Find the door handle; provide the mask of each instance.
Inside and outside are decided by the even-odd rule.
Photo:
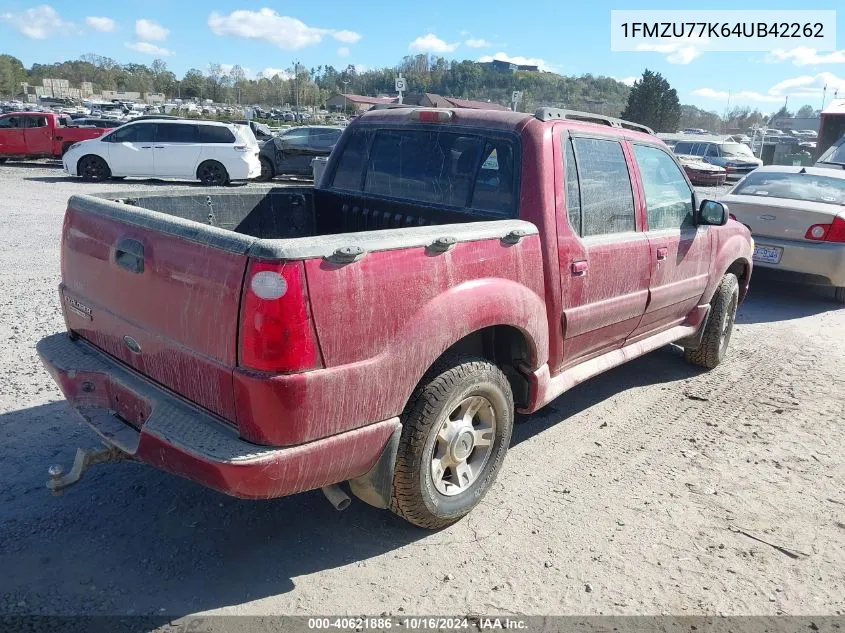
[[[122,268],[130,272],[139,274],[144,272],[144,245],[137,240],[125,238],[119,241],[116,247],[115,254],[115,262]]]
[[[141,146],[142,149],[148,149],[152,148],[152,146]]]
[[[657,248],[656,257],[657,261],[662,261],[667,259],[668,255],[668,248],[664,247]]]
[[[158,149],[162,149],[165,147],[163,146],[156,146],[154,148]]]
[[[586,274],[588,266],[588,262],[585,260],[581,260],[577,261],[573,261],[571,264],[571,271],[573,276],[582,276]]]

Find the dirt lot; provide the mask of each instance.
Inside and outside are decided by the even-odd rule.
[[[96,447],[95,436],[75,419],[35,357],[35,341],[64,327],[58,308],[59,242],[64,204],[71,193],[163,185],[117,183],[94,186],[66,178],[57,168],[37,163],[0,165],[0,586],[0,613],[188,614],[214,612],[269,614],[463,614],[485,612],[524,614],[845,614],[845,312],[827,293],[783,285],[757,274],[739,315],[729,359],[715,371],[702,373],[684,362],[678,350],[669,346],[580,386],[518,426],[501,477],[480,507],[459,524],[437,533],[424,532],[357,501],[344,513],[335,512],[318,491],[271,502],[238,501],[138,464],[99,466],[60,499],[44,490],[47,466],[58,461],[69,467],[77,446]]]

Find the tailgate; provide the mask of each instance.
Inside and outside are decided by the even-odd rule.
[[[235,423],[232,371],[237,361],[237,335],[240,294],[247,257],[248,240],[232,233],[121,204],[86,197],[72,197],[65,218],[62,242],[62,305],[68,328],[144,375],[201,406]]]
[[[830,224],[834,220],[836,207],[830,204],[814,202],[772,198],[763,200],[760,196],[731,195],[727,201],[730,211],[739,221],[748,226],[754,237],[767,237],[791,240],[804,240],[807,232],[811,226],[819,224]]]

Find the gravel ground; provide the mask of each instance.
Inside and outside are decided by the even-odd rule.
[[[492,612],[503,614],[845,614],[845,430],[845,311],[825,292],[780,284],[756,273],[749,298],[741,308],[728,361],[708,374],[687,365],[676,348],[666,347],[579,386],[515,428],[512,448],[494,489],[468,518],[438,533],[423,532],[357,500],[344,514],[335,512],[318,491],[264,503],[232,499],[139,464],[99,465],[63,497],[53,498],[44,489],[48,464],[70,465],[77,446],[96,447],[95,436],[75,419],[34,354],[35,341],[63,328],[56,292],[59,275],[59,242],[64,204],[71,193],[172,185],[127,182],[93,185],[70,179],[45,162],[0,165],[0,482],[0,613],[165,614],[232,613],[243,614],[460,614]]]

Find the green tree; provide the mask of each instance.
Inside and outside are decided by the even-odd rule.
[[[0,57],[0,95],[5,96],[10,98],[16,96],[21,90],[20,83],[26,81],[27,76],[23,65],[19,59],[3,53]]]
[[[201,70],[193,68],[187,71],[180,84],[182,98],[198,98],[203,96],[203,91],[205,82],[205,78]]]
[[[622,114],[622,118],[646,125],[659,132],[672,132],[677,131],[681,116],[681,109],[676,90],[671,87],[666,79],[658,72],[654,72],[646,69],[640,79],[636,81],[629,94],[627,104]]]
[[[814,116],[815,112],[814,108],[810,105],[802,105],[798,110],[795,116],[798,118],[810,118]]]

